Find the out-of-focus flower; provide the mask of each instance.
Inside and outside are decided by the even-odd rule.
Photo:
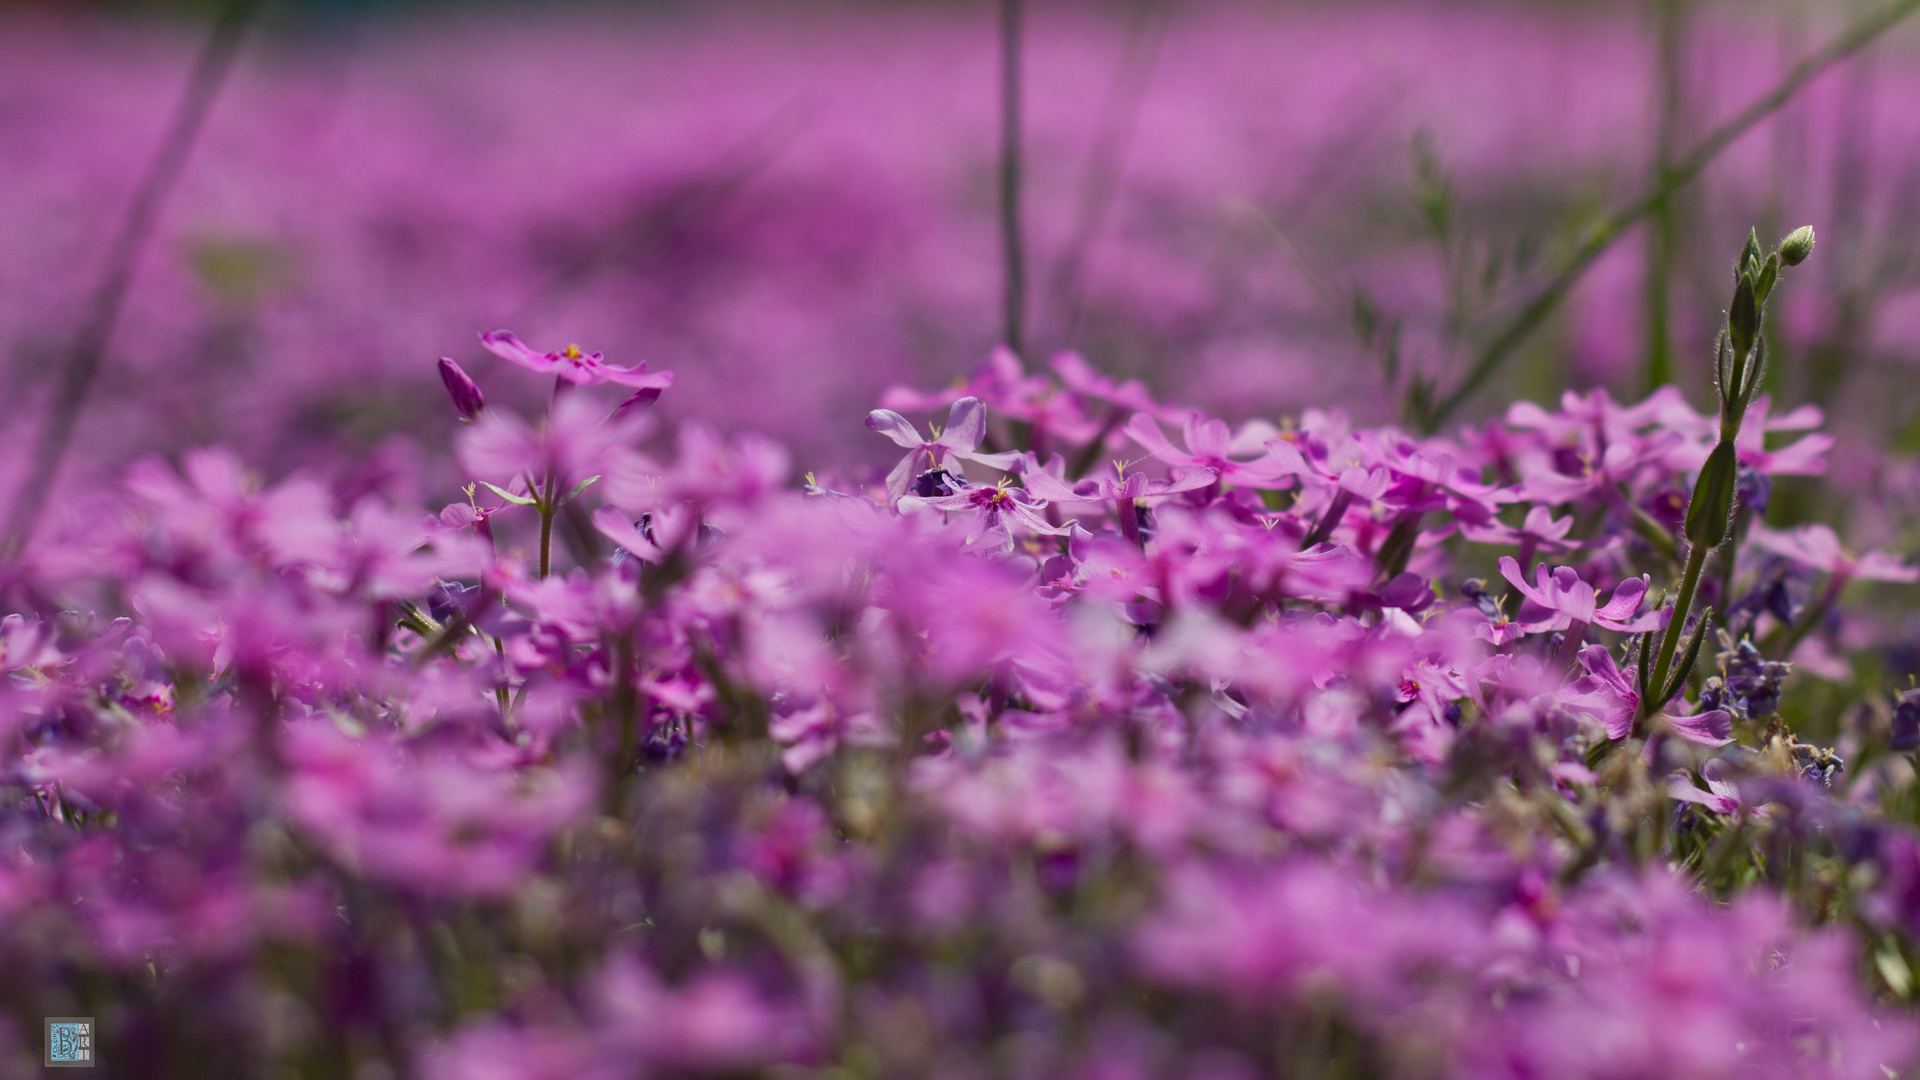
[[[507,330],[481,332],[480,341],[487,351],[516,365],[541,374],[551,374],[574,385],[593,385],[611,383],[640,391],[660,392],[672,386],[675,375],[670,371],[648,373],[644,362],[634,367],[623,367],[606,363],[601,352],[585,353],[576,345],[568,345],[562,350],[544,353],[534,350]]]
[[[1902,583],[1920,580],[1920,568],[1907,566],[1895,557],[1877,550],[1858,556],[1844,550],[1831,526],[1816,523],[1797,527],[1789,532],[1777,531],[1756,523],[1749,536],[1755,546],[1813,570],[1828,574],[1839,580],[1867,580]]]

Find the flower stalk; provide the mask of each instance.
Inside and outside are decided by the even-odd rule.
[[[1643,732],[1646,720],[1659,713],[1686,682],[1712,614],[1703,615],[1683,655],[1679,649],[1708,555],[1726,543],[1738,505],[1738,458],[1736,443],[1746,412],[1764,377],[1768,352],[1762,332],[1766,305],[1782,267],[1797,265],[1810,255],[1814,241],[1812,228],[1802,227],[1785,238],[1774,252],[1763,256],[1756,234],[1751,231],[1736,269],[1735,291],[1727,315],[1727,323],[1716,343],[1716,384],[1719,400],[1719,437],[1694,486],[1683,523],[1688,552],[1672,614],[1661,638],[1651,672],[1641,687],[1642,700],[1635,730]]]

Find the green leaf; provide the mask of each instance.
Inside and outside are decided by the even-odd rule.
[[[1703,611],[1692,635],[1688,638],[1680,663],[1677,667],[1670,683],[1650,712],[1659,712],[1684,687],[1698,656],[1703,641],[1714,613],[1712,608],[1708,607]]]
[[[1757,270],[1762,256],[1762,250],[1757,238],[1757,229],[1750,228],[1749,236],[1743,248],[1739,269],[1739,273],[1746,274]]]
[[[571,500],[576,498],[588,487],[601,478],[599,474],[585,479],[572,489],[567,496],[567,500]]]
[[[1717,547],[1725,538],[1737,487],[1737,460],[1733,442],[1723,439],[1715,447],[1701,471],[1690,500],[1685,520],[1684,531],[1689,544],[1709,549]]]
[[[504,500],[514,505],[523,506],[539,506],[539,499],[514,494],[488,482],[481,481],[482,485]]]
[[[1758,331],[1759,315],[1755,284],[1752,275],[1743,273],[1740,278],[1728,314],[1728,324],[1737,370],[1739,361],[1744,359],[1751,350]]]
[[[1761,268],[1756,281],[1756,294],[1760,303],[1764,305],[1776,282],[1781,263],[1781,256],[1777,252],[1769,255]]]

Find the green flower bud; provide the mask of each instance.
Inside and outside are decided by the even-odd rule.
[[[1736,363],[1746,357],[1752,348],[1759,327],[1759,313],[1754,281],[1750,275],[1744,274],[1740,277],[1728,316],[1728,327]]]
[[[1803,226],[1790,234],[1781,242],[1778,252],[1783,263],[1789,266],[1797,266],[1810,255],[1815,243],[1815,235],[1811,226]]]

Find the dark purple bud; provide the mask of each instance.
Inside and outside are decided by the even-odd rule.
[[[638,391],[625,400],[614,410],[611,419],[617,422],[649,407],[660,398],[662,391],[658,388],[646,388]]]
[[[1750,509],[1756,518],[1764,518],[1770,501],[1772,482],[1770,477],[1742,464],[1737,471],[1737,489],[1738,506]]]
[[[439,372],[457,410],[467,419],[473,419],[486,408],[486,401],[482,392],[475,382],[450,358],[442,357],[439,362]]]
[[[1893,716],[1890,749],[1900,753],[1920,749],[1920,689],[1910,689],[1899,694]]]

